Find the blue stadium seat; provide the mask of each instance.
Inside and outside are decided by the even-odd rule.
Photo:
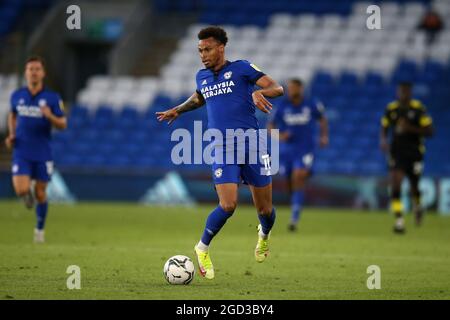
[[[102,106],[97,109],[97,110],[94,116],[93,123],[94,126],[98,128],[106,128],[111,126],[114,118],[114,114],[112,109],[106,106]]]
[[[320,159],[318,159],[315,161],[314,168],[315,173],[320,174],[324,174],[329,172],[330,168],[330,166],[328,162],[324,160]]]
[[[372,84],[367,84],[363,86],[362,85],[362,90],[367,97],[373,100],[378,99],[378,98],[383,92],[383,87],[382,85]]]
[[[82,163],[82,157],[74,153],[69,153],[71,154],[62,154],[57,156],[60,157],[55,160],[57,160],[56,163],[58,166],[80,166]]]
[[[367,85],[377,86],[381,86],[384,84],[384,80],[382,75],[378,73],[374,72],[369,72],[365,75],[364,82]]]
[[[358,81],[358,77],[355,73],[347,72],[342,72],[338,80],[341,85],[345,85],[358,86],[359,80]]]
[[[75,139],[75,136],[73,131],[69,129],[68,130],[60,131],[55,132],[53,135],[53,141],[58,142],[65,143],[69,143]]]
[[[106,165],[108,166],[115,167],[130,167],[133,165],[134,159],[132,159],[129,155],[123,154],[116,154],[112,157],[107,159]]]
[[[74,104],[70,109],[69,116],[72,117],[88,118],[88,110],[86,107],[79,105]]]
[[[107,157],[101,154],[91,153],[83,158],[83,165],[87,167],[104,167],[107,162]]]
[[[138,144],[140,144],[146,146],[150,138],[151,132],[148,132],[144,130],[137,130],[129,133],[128,138],[129,140],[133,141]]]
[[[350,175],[357,174],[357,164],[353,162],[343,160],[339,160],[337,161],[331,165],[330,171],[333,173],[337,173],[341,174]]]
[[[328,84],[323,84],[315,82],[311,87],[310,92],[311,90],[311,95],[314,96],[319,97],[323,99],[329,96],[332,96],[333,86]]]
[[[90,141],[99,139],[103,138],[102,132],[104,130],[95,126],[90,126],[82,130],[78,130],[76,134],[77,140],[86,141]]]
[[[354,97],[358,92],[358,87],[354,85],[348,84],[340,84],[336,86],[336,91],[339,92],[340,95],[347,97]]]
[[[152,111],[161,111],[166,109],[168,105],[169,106],[172,105],[172,101],[171,98],[165,95],[159,94],[161,95],[156,96],[152,103],[152,104],[151,108],[155,110]]]
[[[419,71],[416,63],[411,61],[406,60],[402,60],[399,64],[397,68],[394,72],[391,78],[391,82],[392,84],[396,84],[400,82],[408,81],[409,82],[413,82],[417,80],[419,73]]]
[[[133,141],[128,142],[130,143],[124,143],[120,149],[120,152],[129,156],[133,157],[137,156],[141,151],[142,153],[142,149],[145,148],[143,145],[138,144]]]
[[[109,157],[120,150],[120,146],[115,145],[109,142],[101,142],[97,144],[95,148],[95,153],[105,157]]]
[[[114,128],[110,129],[101,131],[99,139],[108,140],[112,143],[119,144],[124,142],[128,140],[125,132],[121,130]]]
[[[77,141],[73,143],[72,143],[70,147],[74,154],[76,154],[80,156],[86,156],[90,154],[95,153],[95,146],[93,142],[89,141]]]
[[[330,86],[334,84],[334,79],[332,75],[332,74],[329,73],[324,71],[320,71],[315,74],[315,75],[312,82],[313,84],[328,85]]]
[[[361,163],[361,167],[360,169],[362,174],[367,175],[381,175],[387,172],[387,166],[379,161],[374,161],[366,160],[362,162]]]

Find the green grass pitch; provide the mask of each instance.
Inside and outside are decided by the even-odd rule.
[[[194,259],[193,247],[201,235],[205,219],[213,205],[193,208],[163,207],[148,207],[135,204],[83,203],[75,205],[51,205],[47,224],[46,237],[47,243],[40,245],[32,244],[32,232],[35,220],[33,211],[27,211],[18,201],[2,201],[0,207],[0,299],[315,299],[450,299],[450,219],[429,213],[420,229],[414,226],[410,215],[407,219],[407,234],[398,236],[391,232],[393,217],[385,213],[342,210],[306,209],[298,232],[292,235],[286,228],[289,217],[289,208],[278,207],[278,218],[271,237],[271,253],[265,263],[255,263],[253,252],[257,237],[256,233],[257,217],[251,206],[240,206],[213,242],[210,251],[216,271],[216,278],[211,281],[201,278],[197,273],[189,286],[173,286],[166,283],[162,271],[165,260],[174,254],[184,254]],[[78,265],[81,269],[81,290],[69,290],[66,286],[68,265]],[[378,265],[381,269],[381,290],[369,290],[366,285],[368,265]]]

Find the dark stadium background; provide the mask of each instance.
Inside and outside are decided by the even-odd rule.
[[[2,138],[6,135],[6,121],[9,95],[22,81],[23,62],[29,54],[39,54],[47,60],[47,85],[63,95],[70,128],[54,135],[53,150],[58,173],[49,196],[54,201],[93,200],[124,201],[141,201],[149,203],[184,203],[216,201],[208,165],[176,166],[170,161],[171,129],[185,127],[192,130],[194,120],[206,120],[206,109],[201,109],[185,115],[171,127],[157,123],[153,113],[175,105],[186,98],[194,89],[194,75],[200,64],[196,50],[196,34],[202,26],[211,24],[224,26],[229,33],[229,59],[248,59],[282,83],[292,76],[300,77],[307,81],[308,92],[324,102],[330,122],[330,147],[316,152],[315,175],[307,189],[306,205],[372,208],[385,208],[388,196],[385,159],[378,146],[379,120],[387,103],[395,98],[395,84],[404,79],[415,83],[415,96],[426,104],[434,120],[436,135],[427,142],[425,174],[422,184],[425,205],[444,213],[450,213],[450,38],[450,1],[384,1],[328,0],[266,1],[263,6],[256,0],[209,1],[205,0],[146,1],[76,1],[81,10],[81,30],[68,30],[66,26],[66,9],[72,2],[43,0],[0,0],[0,131]],[[2,143],[0,150],[0,198],[14,198],[10,177],[10,155]],[[428,8],[432,8],[442,17],[443,27],[431,41],[426,31],[418,27]],[[366,25],[367,14],[365,10],[369,4],[381,5],[382,30],[368,30]],[[287,203],[288,197],[282,179],[275,177],[275,203]],[[250,201],[250,195],[246,188],[242,188],[241,200]],[[265,115],[258,113],[261,123],[265,125]]]

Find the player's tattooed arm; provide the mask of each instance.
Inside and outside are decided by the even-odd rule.
[[[205,101],[202,95],[197,92],[196,91],[193,95],[184,102],[175,108],[179,115],[180,114],[187,112],[192,111],[204,105]]]
[[[272,104],[265,98],[267,97],[272,98],[280,96],[284,94],[283,87],[270,77],[266,75],[257,80],[256,85],[262,89],[255,90],[252,94],[252,98],[254,103],[256,107],[265,113],[269,113],[272,108]]]
[[[165,111],[155,113],[158,121],[162,121],[166,120],[170,124],[183,113],[191,111],[196,109],[204,105],[205,101],[202,95],[201,96],[198,92],[194,92],[186,101],[179,105],[175,107]]]
[[[14,144],[15,139],[16,127],[17,117],[15,113],[11,112],[8,115],[8,129],[9,133],[5,140],[5,144],[8,149],[12,149]]]

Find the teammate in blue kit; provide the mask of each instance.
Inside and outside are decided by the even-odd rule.
[[[259,127],[255,114],[256,107],[265,113],[271,112],[272,104],[264,97],[276,97],[283,94],[283,88],[271,78],[263,73],[254,65],[244,60],[239,60],[231,62],[225,59],[225,47],[228,39],[225,31],[219,27],[208,27],[199,32],[198,50],[205,69],[201,69],[196,75],[197,90],[188,100],[178,106],[163,112],[156,112],[159,121],[167,120],[170,124],[183,113],[194,110],[206,104],[209,128],[218,130],[226,136],[227,129],[238,129],[256,131]],[[269,234],[275,220],[275,210],[272,205],[272,184],[270,175],[261,174],[261,163],[255,164],[249,161],[253,151],[246,145],[234,145],[231,147],[244,148],[246,157],[244,163],[231,163],[218,161],[225,158],[230,150],[230,141],[226,138],[222,141],[215,141],[216,145],[212,170],[215,186],[219,199],[219,205],[210,214],[207,219],[203,235],[195,248],[200,274],[208,279],[214,279],[214,270],[209,253],[209,246],[212,239],[220,230],[236,209],[238,196],[238,186],[242,181],[249,185],[260,222],[258,229],[258,240],[255,252],[255,259],[259,262],[264,261],[268,254],[268,244]],[[235,150],[231,155],[235,158]],[[255,90],[255,85],[260,88]]]
[[[304,97],[304,87],[301,79],[292,79],[288,81],[287,92],[289,98],[281,102],[272,115],[268,125],[269,129],[276,128],[280,129],[280,174],[284,175],[288,180],[288,184],[291,195],[291,208],[292,212],[291,219],[288,229],[295,232],[299,220],[304,200],[304,190],[307,179],[312,174],[313,168],[315,143],[316,123],[318,120],[320,127],[320,146],[323,147],[327,146],[329,141],[327,120],[324,114],[324,108],[321,102],[314,99],[309,99]]]
[[[48,209],[46,194],[46,188],[51,176],[53,165],[50,145],[52,128],[65,129],[67,125],[66,117],[64,117],[62,100],[58,94],[45,88],[43,83],[45,76],[45,66],[41,57],[30,57],[25,63],[25,78],[28,85],[13,92],[11,98],[11,110],[8,117],[9,134],[5,141],[7,148],[13,149],[12,172],[12,180],[16,194],[24,200],[26,207],[30,209],[34,207],[34,197],[37,201],[36,209],[37,223],[34,233],[34,241],[38,243],[44,242],[44,227]],[[31,187],[31,180],[35,180],[34,189],[34,196]]]

